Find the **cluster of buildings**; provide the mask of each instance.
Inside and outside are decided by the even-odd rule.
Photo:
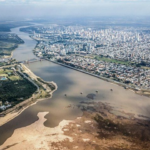
[[[116,39],[107,38],[112,40],[105,44],[106,45],[95,49],[94,53],[99,55],[108,56],[111,58],[118,59],[135,62],[137,63],[141,63],[143,61],[147,63],[148,65],[150,62],[150,34],[145,34],[141,32],[139,33],[129,31],[127,32],[121,32],[116,31],[115,38]]]
[[[0,102],[0,110],[4,111],[5,110],[10,107],[11,107],[11,104],[7,101],[3,104],[1,100]]]
[[[149,89],[150,87],[150,70],[137,67],[122,65],[124,64],[119,64],[101,61],[96,60],[91,58],[93,56],[105,56],[111,58],[109,59],[114,59],[132,62],[136,64],[140,64],[141,62],[145,62],[145,66],[150,67],[150,34],[146,34],[142,29],[124,28],[94,29],[86,27],[80,26],[63,26],[54,25],[44,28],[45,27],[38,28],[38,33],[33,32],[32,37],[38,41],[38,43],[33,52],[39,57],[45,57],[51,59],[60,60],[64,63],[82,69],[89,71],[96,74],[122,82],[133,85],[138,89],[140,88]]]
[[[42,27],[37,30],[42,33],[40,33],[36,34],[35,31],[33,36],[36,40],[43,41],[43,42],[38,45],[40,49],[41,49],[52,54],[59,51],[61,55],[65,55],[69,53],[81,53],[99,55],[108,56],[111,58],[116,59],[120,59],[134,62],[139,63],[143,61],[147,63],[148,66],[150,62],[150,34],[146,34],[142,29],[140,30],[124,28],[120,29],[120,28],[111,29],[113,28],[105,29],[93,29],[85,27],[79,26],[66,26],[68,27],[54,25],[49,27],[45,28]]]
[[[84,70],[91,73],[115,80],[120,82],[128,84],[137,89],[150,89],[150,70],[146,69],[129,66],[118,64],[101,61],[96,60],[91,58],[87,58],[79,56],[64,56],[60,58],[59,57],[58,61],[67,65],[80,69]]]

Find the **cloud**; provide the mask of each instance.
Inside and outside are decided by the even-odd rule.
[[[40,3],[47,4],[55,4],[53,3],[58,4],[58,3],[61,4],[59,3],[63,4],[61,3],[68,4],[84,4],[82,3],[86,4],[91,3],[89,4],[98,3],[111,3],[118,2],[116,3],[129,2],[150,2],[150,0],[0,0],[0,3],[9,4],[14,4],[12,3],[17,4],[24,4],[37,3],[38,5],[38,3],[42,4]]]
[[[96,16],[150,16],[150,10],[149,8],[150,4],[150,0],[0,0],[0,8],[1,12],[0,15],[0,19],[3,18],[10,16],[14,16],[15,19],[17,16],[22,18],[27,17],[32,17],[36,16],[41,17],[48,17],[65,16],[63,17],[69,16],[73,16],[77,17],[84,16],[89,16],[87,17]]]

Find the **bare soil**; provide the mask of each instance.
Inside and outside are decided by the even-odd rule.
[[[64,134],[72,138],[74,142],[70,142],[66,140],[61,142],[55,143],[53,143],[54,148],[58,149],[59,150],[63,149],[70,150],[74,149],[79,150],[150,150],[150,121],[146,120],[144,120],[136,119],[133,114],[129,114],[127,113],[125,114],[129,116],[127,118],[123,116],[117,116],[111,113],[110,113],[112,109],[108,104],[106,104],[99,102],[97,103],[93,102],[93,106],[88,106],[92,104],[87,102],[85,106],[85,102],[84,105],[83,116],[76,119],[63,129],[64,130]]]

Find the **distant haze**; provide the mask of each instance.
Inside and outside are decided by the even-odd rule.
[[[85,16],[91,17],[96,16],[94,17],[105,16],[150,16],[150,0],[0,0],[0,19],[13,18],[19,18],[46,17],[72,17],[87,17]]]

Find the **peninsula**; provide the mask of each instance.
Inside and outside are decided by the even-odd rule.
[[[20,63],[16,63],[8,66],[4,66],[0,68],[0,93],[1,91],[0,100],[1,98],[0,105],[0,120],[1,118],[0,126],[4,124],[18,115],[26,108],[31,105],[40,100],[44,100],[45,98],[49,98],[51,97],[53,92],[56,90],[57,86],[54,82],[46,82],[39,77],[38,77],[29,70],[24,64]]]

